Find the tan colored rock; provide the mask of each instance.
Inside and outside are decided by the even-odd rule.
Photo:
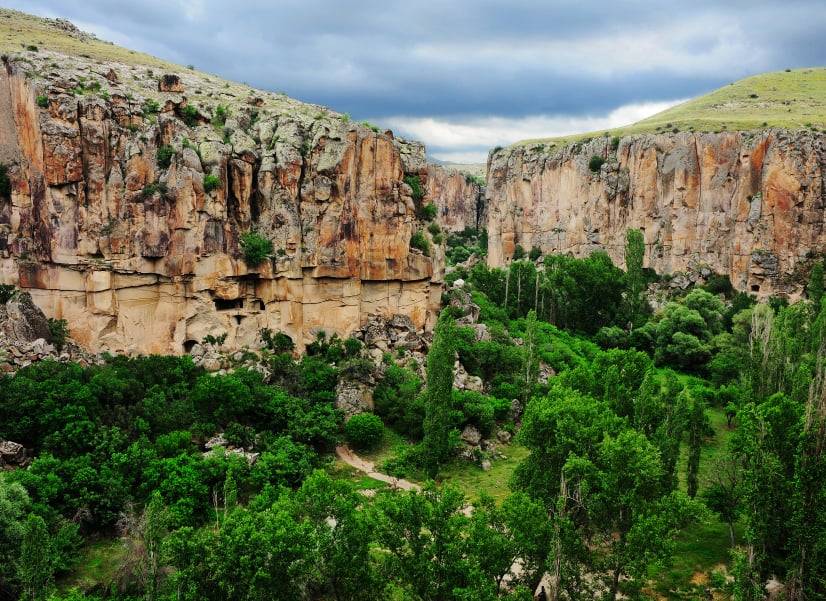
[[[48,317],[67,319],[72,337],[89,350],[134,353],[182,353],[209,335],[226,335],[225,350],[256,346],[262,327],[286,332],[301,350],[319,329],[346,336],[364,326],[370,318],[403,314],[419,330],[433,326],[441,295],[442,251],[427,257],[409,248],[411,233],[426,226],[418,221],[403,180],[413,161],[425,156],[420,146],[346,122],[329,113],[318,119],[318,109],[278,95],[223,88],[196,72],[149,77],[108,77],[108,95],[66,93],[93,65],[83,57],[59,57],[67,72],[43,68],[57,53],[39,53],[23,62],[10,58],[7,68],[0,70],[0,128],[0,156],[9,162],[13,191],[0,257],[0,281],[25,288]],[[426,201],[442,206],[445,227],[462,229],[479,192],[458,178],[417,162],[416,169],[430,184]],[[230,108],[226,136],[211,126],[187,127],[180,117],[187,102],[199,108],[199,122],[208,119],[216,103],[197,91],[212,88]],[[275,257],[253,268],[245,263],[239,240],[250,229],[273,241]],[[176,150],[168,167],[157,165],[158,146],[167,144]],[[131,68],[115,63],[95,67],[95,73],[128,73]],[[207,194],[203,183],[205,172],[219,177],[222,184]],[[144,118],[144,99],[155,99],[161,113]],[[50,98],[48,109],[39,109],[34,99],[43,93]],[[26,78],[29,68],[48,75]],[[209,369],[223,369],[217,361]]]
[[[605,250],[618,265],[623,263],[624,236],[629,228],[642,229],[646,245],[646,265],[663,274],[708,269],[716,273],[729,275],[734,286],[763,296],[778,293],[799,294],[813,257],[826,251],[823,210],[826,194],[823,181],[826,176],[826,135],[810,131],[769,130],[760,132],[686,133],[662,135],[639,135],[623,139],[616,151],[607,137],[548,153],[543,147],[517,147],[493,154],[488,167],[487,190],[489,245],[489,261],[493,266],[507,263],[518,243],[526,250],[536,245],[546,253],[572,253],[580,257],[598,249]],[[587,163],[594,154],[608,158],[599,173],[591,173]]]
[[[165,74],[158,80],[158,89],[160,92],[177,93],[184,93],[184,86],[179,76],[175,74]]]

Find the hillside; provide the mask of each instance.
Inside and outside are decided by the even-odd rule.
[[[433,322],[443,266],[441,227],[461,230],[476,223],[479,186],[462,175],[426,164],[424,147],[322,107],[156,59],[93,38],[68,23],[1,10],[0,23],[4,68],[0,73],[0,166],[9,179],[8,191],[0,192],[0,282],[26,288],[49,317],[67,319],[73,334],[87,348],[120,352],[183,353],[206,336],[223,337],[232,349],[257,343],[261,329],[288,332],[300,349],[321,330],[346,336],[373,317],[403,314],[420,330]]]
[[[687,101],[631,125],[604,131],[598,131],[553,138],[523,140],[513,146],[544,144],[549,147],[560,148],[570,143],[601,136],[618,137],[646,133],[663,133],[680,131],[712,132],[753,130],[767,127],[792,129],[826,127],[826,67],[812,67],[765,73],[742,79],[704,95]]]

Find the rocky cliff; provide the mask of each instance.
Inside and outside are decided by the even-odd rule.
[[[555,149],[542,144],[519,145],[490,154],[487,183],[489,262],[500,266],[512,256],[517,243],[527,250],[537,245],[544,253],[561,252],[582,256],[596,249],[605,249],[617,263],[622,264],[625,232],[630,228],[642,229],[646,244],[646,264],[662,274],[704,269],[729,276],[735,288],[760,294],[798,294],[813,258],[826,251],[826,214],[826,134],[807,130],[794,131],[771,129],[754,132],[647,134],[627,137],[620,140],[602,137]],[[605,162],[594,171],[593,156],[601,157]]]
[[[145,65],[63,54],[42,49],[4,56],[0,76],[0,162],[11,180],[8,194],[0,188],[0,282],[14,284],[27,291],[48,316],[67,319],[72,337],[92,351],[182,353],[207,335],[225,335],[229,349],[257,343],[261,327],[284,331],[301,347],[319,330],[345,335],[365,324],[371,315],[406,314],[419,329],[431,325],[441,292],[442,250],[436,246],[431,258],[408,246],[413,232],[424,227],[404,176],[418,175],[428,193],[421,202],[436,202],[445,227],[462,229],[469,218],[475,226],[478,189],[451,174],[427,165],[420,145],[407,143],[331,111],[184,68],[172,72]],[[242,234],[253,230],[274,243],[274,257],[253,268],[245,263],[239,243]]]

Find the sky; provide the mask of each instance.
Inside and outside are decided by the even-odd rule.
[[[826,0],[678,0],[405,0],[127,0],[0,0],[1,5],[44,16],[65,18],[104,39],[175,62],[332,108],[427,143],[430,156],[456,162],[483,162],[489,148],[527,138],[554,136],[626,125],[680,102],[751,74],[771,70],[826,64]]]

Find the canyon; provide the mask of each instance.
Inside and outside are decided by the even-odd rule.
[[[406,317],[419,332],[431,330],[440,307],[445,269],[445,234],[471,228],[488,231],[488,265],[505,266],[518,250],[583,255],[603,249],[621,266],[626,230],[637,227],[644,233],[647,266],[666,276],[694,273],[727,275],[736,289],[760,295],[799,296],[811,265],[826,249],[823,212],[826,201],[826,134],[814,128],[785,129],[772,126],[748,131],[668,131],[521,143],[489,153],[486,188],[474,178],[428,162],[425,146],[332,110],[169,63],[100,41],[64,21],[24,18],[52,36],[55,48],[30,48],[3,54],[0,72],[0,160],[9,188],[0,192],[0,282],[26,290],[49,318],[66,319],[72,338],[91,352],[183,354],[207,337],[220,338],[229,350],[258,346],[262,329],[287,333],[300,351],[321,332],[349,336],[376,318]],[[272,256],[256,266],[245,261],[241,238],[250,231],[272,242]],[[6,20],[22,14],[4,11]]]
[[[406,315],[418,329],[429,329],[439,308],[445,254],[433,243],[431,257],[409,245],[415,231],[432,238],[427,221],[417,216],[427,204],[437,205],[436,222],[447,231],[476,226],[480,188],[460,174],[427,164],[422,144],[410,143],[326,109],[194,72],[158,72],[149,67],[41,51],[16,57],[4,56],[0,81],[0,162],[7,166],[11,192],[0,203],[0,281],[25,289],[48,316],[67,320],[72,337],[89,350],[123,353],[183,353],[207,336],[224,337],[227,349],[257,345],[262,328],[285,332],[302,348],[320,332],[346,336],[375,315]],[[274,257],[253,268],[243,261],[240,236],[251,230],[273,242]]]
[[[728,276],[734,287],[763,297],[774,294],[799,296],[812,262],[826,250],[824,208],[826,204],[826,134],[811,130],[768,129],[750,132],[687,132],[633,135],[620,138],[602,136],[558,147],[541,144],[522,144],[490,153],[486,197],[490,265],[501,266],[511,259],[518,244],[526,251],[536,247],[544,253],[570,253],[580,257],[604,249],[616,263],[622,265],[626,231],[635,227],[643,232],[646,248],[646,265],[661,275],[703,271]]]

